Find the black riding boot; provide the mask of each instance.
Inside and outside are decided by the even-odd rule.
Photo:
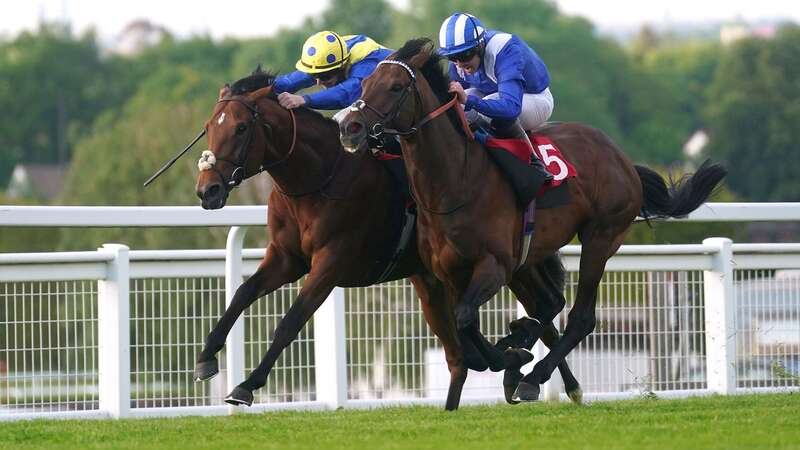
[[[531,154],[531,166],[538,172],[539,172],[546,183],[550,182],[553,177],[546,169],[539,157],[537,153],[533,151],[533,146],[527,134],[522,127],[518,119],[517,119],[512,122],[500,121],[495,121],[493,122],[495,134],[498,138],[511,138],[524,140],[529,146]]]

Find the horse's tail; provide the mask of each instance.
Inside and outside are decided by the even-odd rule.
[[[636,165],[635,168],[642,183],[643,191],[643,205],[639,215],[646,219],[674,217],[684,217],[704,203],[720,182],[727,175],[727,171],[721,164],[713,164],[707,159],[692,176],[687,175],[676,181],[670,179],[667,186],[667,181],[657,173],[647,167]]]

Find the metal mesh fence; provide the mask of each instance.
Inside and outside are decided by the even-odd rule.
[[[220,277],[201,278],[168,278],[131,280],[130,320],[131,334],[131,404],[133,408],[193,406],[221,404],[226,390],[224,381],[226,373],[224,366],[225,349],[218,355],[221,365],[221,375],[205,383],[195,383],[192,376],[195,360],[201,349],[207,334],[224,311],[225,300],[224,279]]]
[[[0,415],[17,413],[89,410],[98,409],[97,364],[97,283],[94,281],[0,282]]]
[[[734,289],[736,303],[736,346],[737,350],[736,367],[738,387],[743,388],[778,387],[800,386],[800,270],[736,270]]]
[[[702,271],[680,272],[607,272],[599,289],[597,313],[598,321],[595,331],[580,344],[567,359],[586,393],[607,392],[648,392],[705,388],[705,356],[703,278]],[[349,395],[351,399],[387,399],[417,397],[443,398],[450,381],[442,349],[424,321],[419,302],[409,282],[399,281],[373,287],[346,290],[346,313]],[[495,298],[481,308],[481,330],[492,343],[506,335],[508,322],[518,317],[516,300],[508,289],[503,289]],[[470,372],[462,395],[466,397],[502,396],[502,374]],[[570,273],[566,289],[568,304],[560,318],[562,332],[577,289],[577,273]]]
[[[579,344],[567,358],[573,372],[586,393],[609,392],[632,392],[647,394],[656,391],[698,389],[706,389],[705,360],[705,330],[703,276],[702,271],[664,272],[607,272],[599,288],[596,312],[597,320],[595,330]],[[560,318],[562,333],[566,325],[568,314],[577,293],[578,273],[569,273],[566,289],[567,306]]]
[[[303,401],[312,401],[316,399],[314,387],[314,361],[313,318],[300,332],[296,340],[282,352],[267,379],[267,385],[255,392],[254,403],[265,403]],[[254,303],[245,313],[245,365],[247,374],[258,366],[272,342],[273,333],[277,325],[299,293],[301,281],[284,287]]]

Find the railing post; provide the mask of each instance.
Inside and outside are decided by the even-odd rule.
[[[98,281],[98,349],[99,409],[109,413],[112,418],[121,418],[129,415],[131,398],[130,393],[130,331],[129,318],[130,312],[129,247],[117,244],[105,244],[97,251],[112,254],[114,259],[107,263],[107,277]]]
[[[314,315],[315,380],[317,400],[323,403],[329,408],[334,409],[346,405],[348,390],[346,363],[345,328],[345,309],[344,288],[336,287]]]
[[[727,238],[710,238],[703,240],[703,244],[716,247],[718,251],[713,254],[713,269],[704,272],[705,321],[706,333],[706,365],[708,389],[719,394],[732,394],[736,392],[735,341],[735,301],[733,293],[733,264],[732,241]]]
[[[227,238],[225,264],[225,304],[227,309],[230,305],[236,291],[243,281],[242,268],[243,263],[242,258],[243,242],[247,229],[243,227],[231,227]],[[226,343],[227,389],[230,393],[236,386],[244,380],[245,373],[244,352],[244,319],[242,314],[237,320],[227,336]],[[229,414],[235,414],[236,408],[232,405],[229,409]]]
[[[545,382],[542,388],[542,395],[544,400],[549,401],[556,401],[560,400],[560,396],[559,389],[561,377],[559,371],[554,371],[549,380]],[[528,374],[533,368],[535,363],[539,362],[546,356],[549,351],[540,338],[533,347],[534,361],[522,367],[522,372]],[[527,316],[527,313],[522,304],[517,302],[517,313],[518,317]],[[560,320],[560,314],[553,319],[553,323],[559,328]]]

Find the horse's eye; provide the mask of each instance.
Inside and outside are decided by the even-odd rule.
[[[398,92],[402,90],[403,89],[402,85],[396,83],[392,85],[390,89],[393,92]]]
[[[241,123],[237,125],[236,132],[237,134],[241,134],[247,129],[247,125],[245,123]]]

